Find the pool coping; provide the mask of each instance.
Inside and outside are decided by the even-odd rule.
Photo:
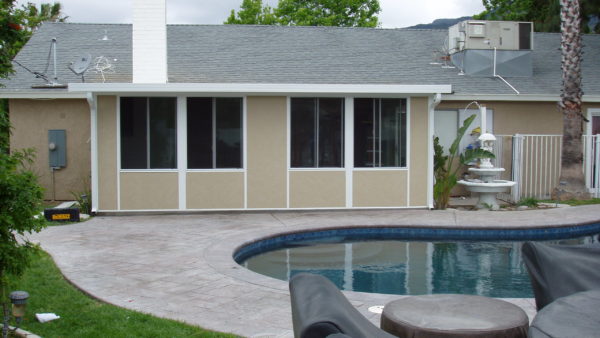
[[[535,229],[559,229],[600,224],[600,206],[582,206],[570,208],[560,208],[537,210],[515,211],[465,211],[459,210],[427,211],[431,213],[441,213],[453,216],[454,224],[449,223],[447,219],[436,224],[428,223],[424,220],[418,221],[413,217],[408,217],[394,222],[371,219],[369,224],[346,223],[342,218],[335,225],[323,226],[304,223],[294,224],[294,229],[259,231],[235,235],[225,238],[205,250],[205,258],[215,270],[231,277],[243,280],[250,283],[262,285],[277,290],[287,290],[288,286],[287,282],[264,276],[241,267],[234,259],[234,255],[239,250],[254,243],[281,236],[307,232],[335,230],[342,228],[406,228],[425,229],[429,228],[455,230],[521,230],[525,231]],[[532,222],[531,215],[536,215],[540,221],[527,225],[523,223]],[[543,224],[551,219],[555,222],[551,224]],[[315,214],[320,214],[325,212],[311,212]],[[375,215],[379,211],[370,211]],[[587,212],[581,212],[577,210],[584,210]],[[590,216],[589,211],[594,211]]]
[[[50,253],[65,276],[79,288],[105,302],[167,318],[177,319],[209,329],[252,337],[292,337],[288,283],[244,269],[233,260],[233,253],[237,248],[261,238],[271,237],[276,234],[350,227],[405,227],[467,229],[531,229],[567,227],[600,222],[600,205],[568,208],[506,212],[448,210],[444,211],[414,210],[274,212],[198,215],[152,215],[96,217],[89,222],[48,228],[30,237]],[[368,306],[382,305],[401,296],[344,291],[345,295],[361,313],[378,325],[380,315],[368,312]],[[535,305],[532,299],[507,299],[523,308],[531,319],[535,313]],[[178,262],[188,265],[187,269],[177,268]],[[168,298],[179,302],[171,304]]]

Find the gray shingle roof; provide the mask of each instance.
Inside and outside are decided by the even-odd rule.
[[[168,65],[169,83],[287,83],[312,84],[452,84],[455,94],[513,94],[512,90],[498,79],[457,75],[458,69],[445,69],[429,64],[433,59],[433,51],[442,49],[447,32],[443,30],[380,29],[316,27],[243,26],[238,25],[168,25]],[[42,71],[45,67],[52,36],[58,38],[58,76],[61,83],[81,82],[66,66],[79,55],[86,52],[94,57],[107,56],[113,64],[114,73],[107,74],[107,82],[132,82],[131,46],[131,25],[110,24],[45,23],[33,36],[15,59],[34,71]],[[506,78],[523,94],[559,94],[561,83],[560,70],[559,33],[536,33],[534,37],[533,77]],[[600,95],[600,35],[588,35],[584,37],[585,50],[583,66],[585,94]],[[15,73],[10,80],[1,80],[5,86],[0,91],[31,91],[31,85],[45,83],[15,64]],[[101,82],[101,76],[91,70],[86,73],[86,82]],[[109,41],[101,40],[106,29]]]

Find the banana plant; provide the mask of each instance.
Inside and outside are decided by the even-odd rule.
[[[439,138],[434,136],[434,175],[435,179],[434,190],[434,208],[442,210],[446,209],[448,205],[451,192],[458,182],[457,174],[461,167],[465,166],[479,158],[495,158],[494,154],[486,150],[479,148],[471,149],[467,149],[463,152],[459,154],[459,145],[464,135],[476,117],[474,113],[464,121],[463,126],[458,129],[457,136],[450,147],[448,155],[444,155],[443,147],[439,143]]]

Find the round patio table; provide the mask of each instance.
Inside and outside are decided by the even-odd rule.
[[[381,328],[389,333],[402,337],[523,337],[527,337],[529,322],[527,315],[520,307],[502,300],[479,296],[448,294],[436,294],[432,295],[411,296],[393,301],[385,305],[381,319]]]

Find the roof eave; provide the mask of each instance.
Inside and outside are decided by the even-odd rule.
[[[471,100],[486,101],[506,101],[529,102],[558,102],[560,99],[560,95],[534,94],[462,94],[444,94],[442,97],[442,101],[467,101]],[[600,102],[600,95],[583,95],[581,100],[585,103],[595,103]]]
[[[53,91],[45,91],[42,89],[38,90],[12,91],[0,91],[0,99],[78,99],[87,98],[85,93],[72,92],[64,91],[59,92]]]
[[[296,84],[274,83],[174,83],[152,84],[116,83],[73,83],[68,86],[69,93],[87,93],[123,95],[136,95],[156,93],[204,93],[216,95],[221,94],[237,94],[241,93],[249,95],[278,95],[329,94],[367,95],[377,94],[407,94],[419,96],[425,96],[438,93],[447,95],[453,91],[450,84],[437,85],[363,84]]]

